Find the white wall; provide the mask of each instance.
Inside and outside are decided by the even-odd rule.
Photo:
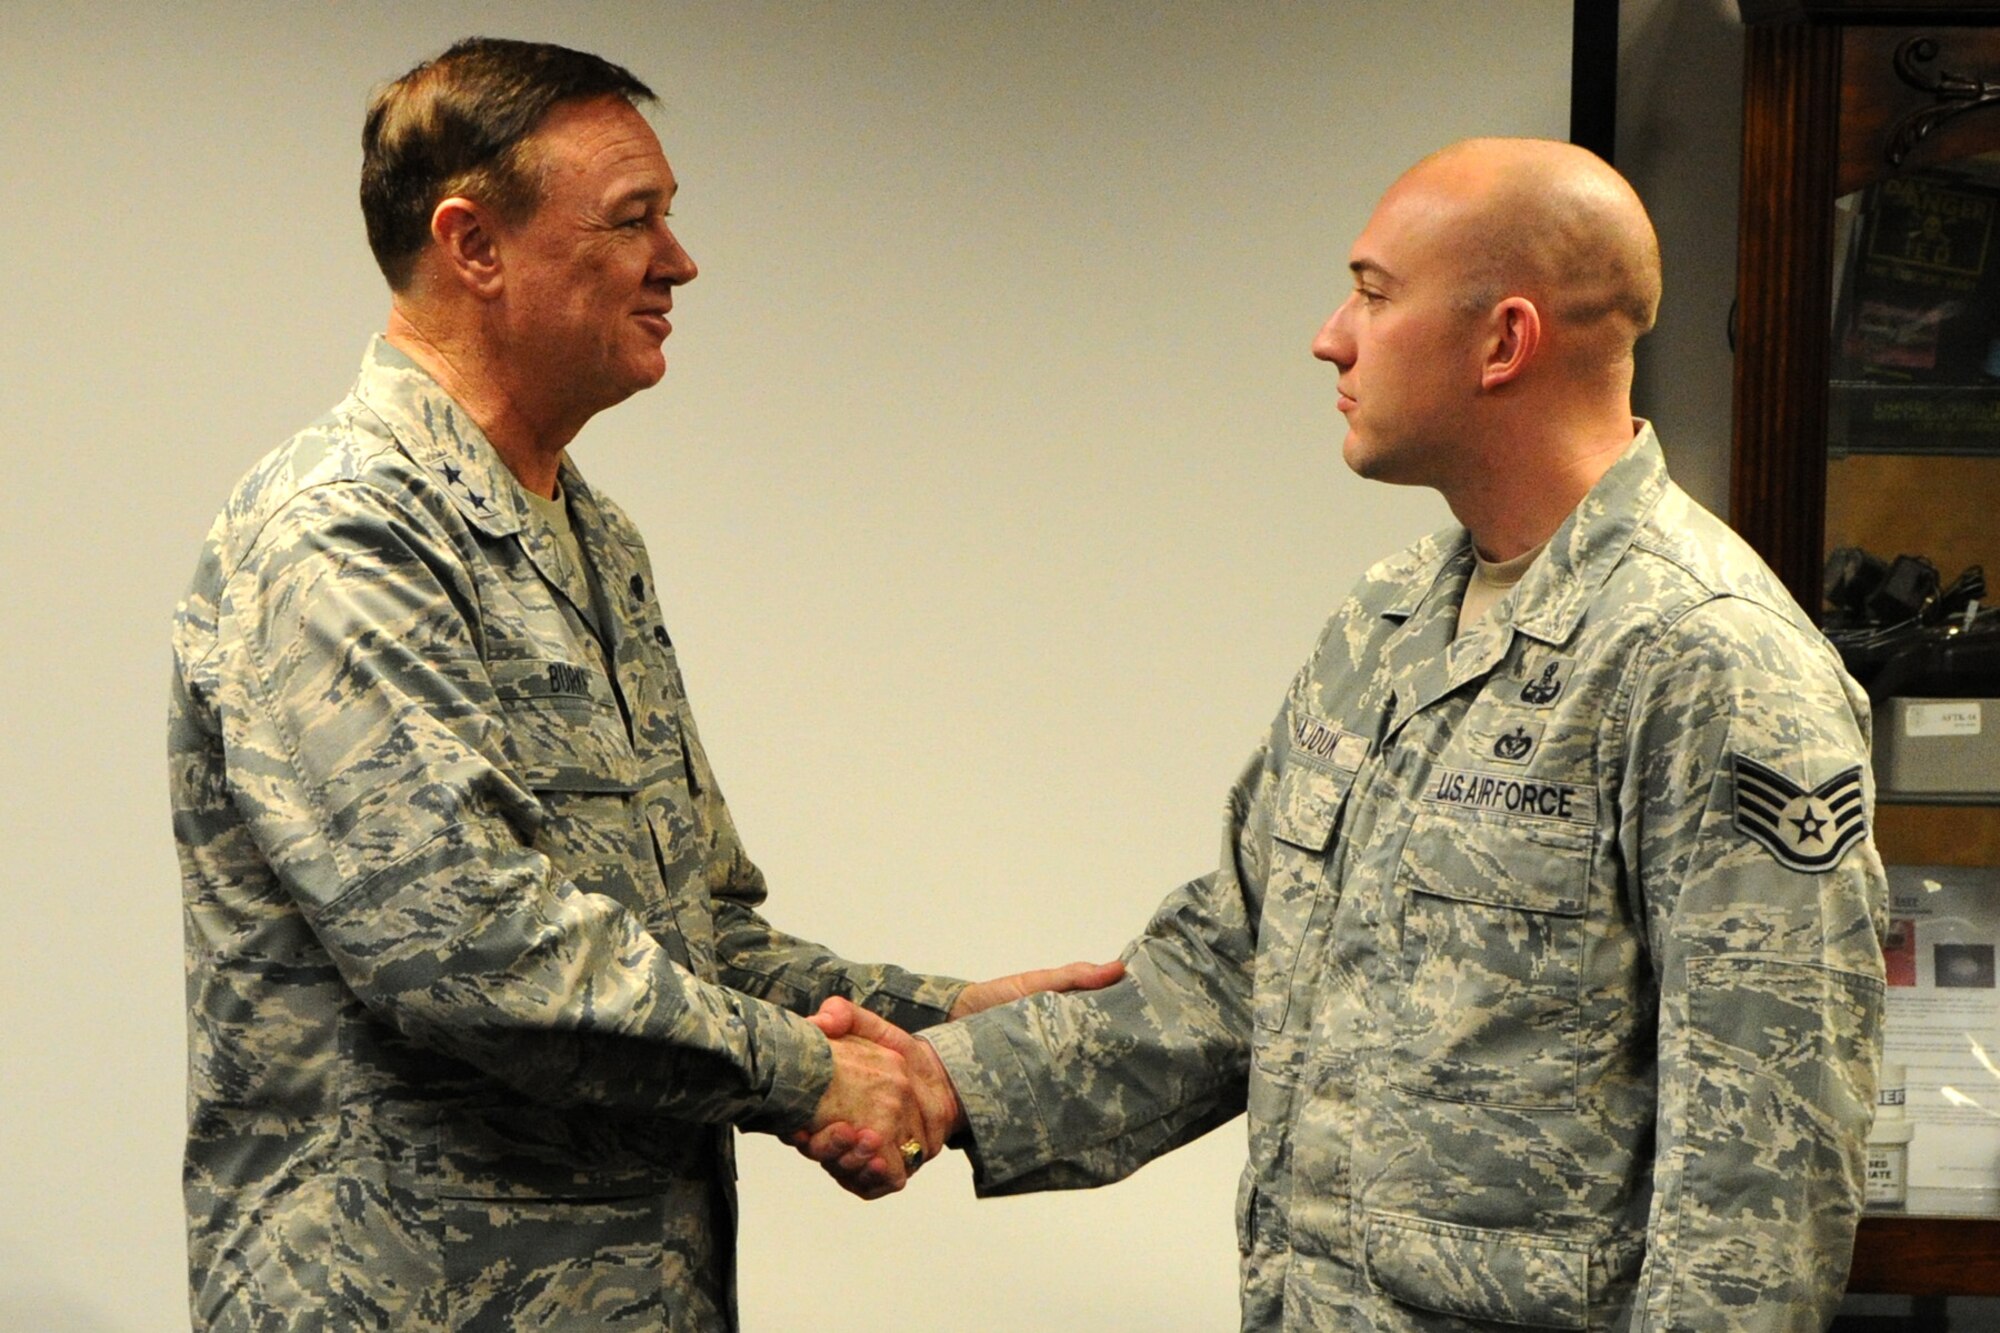
[[[183,1088],[178,896],[162,780],[167,620],[211,513],[242,469],[339,397],[385,307],[353,199],[366,90],[469,30],[561,40],[621,59],[663,93],[662,136],[682,183],[677,227],[703,274],[678,300],[668,383],[593,423],[574,452],[646,530],[705,735],[783,924],[850,951],[974,975],[1115,951],[1166,889],[1214,862],[1221,796],[1339,592],[1366,562],[1443,519],[1433,497],[1364,487],[1341,471],[1331,377],[1307,344],[1345,285],[1344,252],[1379,190],[1418,154],[1467,132],[1565,132],[1570,1],[1349,0],[1287,5],[1004,3],[479,5],[9,2],[0,16],[0,292],[0,430],[6,462],[0,584],[11,688],[0,721],[10,905],[0,939],[0,1328],[155,1331],[184,1321],[177,1163]],[[744,1143],[742,1280],[750,1329],[1222,1328],[1235,1320],[1230,1198],[1242,1150],[1240,1122],[1106,1192],[975,1205],[962,1159],[933,1165],[904,1197],[859,1205],[768,1139]]]

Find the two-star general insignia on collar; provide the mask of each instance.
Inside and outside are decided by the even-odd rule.
[[[1783,866],[1810,874],[1831,868],[1866,831],[1860,766],[1850,767],[1808,791],[1783,774],[1738,753],[1733,758],[1735,828],[1770,851]]]
[[[460,469],[450,463],[446,463],[443,470],[444,477],[449,487],[464,495],[480,513],[491,513],[486,497],[473,490],[469,482],[465,481],[463,473]]]

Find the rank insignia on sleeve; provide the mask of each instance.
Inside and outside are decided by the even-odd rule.
[[[1782,865],[1810,874],[1831,868],[1865,832],[1862,779],[1859,766],[1849,767],[1809,791],[1779,772],[1737,753],[1733,756],[1735,828],[1770,851]]]

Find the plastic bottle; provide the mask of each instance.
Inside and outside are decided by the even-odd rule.
[[[1865,1206],[1870,1209],[1900,1209],[1907,1205],[1909,1145],[1915,1128],[1905,1115],[1905,1071],[1903,1065],[1885,1063],[1882,1067],[1874,1122],[1866,1140]]]

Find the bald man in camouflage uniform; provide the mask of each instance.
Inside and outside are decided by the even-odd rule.
[[[1870,838],[1866,703],[1826,643],[1754,553],[1669,481],[1653,429],[1629,414],[1632,343],[1651,325],[1659,291],[1657,246],[1640,202],[1618,175],[1578,148],[1534,141],[1469,141],[1425,160],[1388,192],[1351,254],[1356,289],[1323,329],[1314,352],[1339,369],[1348,462],[1364,477],[1438,488],[1461,523],[1370,569],[1334,616],[1230,798],[1220,869],[1172,893],[1127,956],[1128,982],[1092,996],[1044,997],[912,1040],[836,1001],[819,1020],[831,1032],[864,1032],[905,1052],[927,1089],[928,1115],[970,1149],[983,1194],[1110,1182],[1247,1109],[1249,1156],[1238,1200],[1244,1329],[1818,1329],[1832,1317],[1851,1255],[1879,1051],[1885,885]],[[873,1193],[868,1134],[833,1125],[806,1146],[853,1189]]]
[[[732,1127],[777,1133],[853,1118],[896,1147],[877,1167],[896,1180],[942,1144],[925,1130],[899,1056],[856,1038],[830,1040],[802,1016],[835,994],[915,1028],[1041,987],[1103,984],[1118,970],[1075,965],[976,985],[846,960],[774,929],[694,727],[639,532],[568,460],[565,447],[592,414],[659,380],[674,290],[697,272],[664,220],[674,177],[636,103],[652,94],[624,69],[556,46],[470,40],[377,94],[364,133],[363,208],[393,308],[347,400],[252,469],[216,521],[177,619],[170,737],[175,828],[184,875],[190,1053],[186,1190],[193,1323],[228,1330],[716,1330],[734,1328]]]

